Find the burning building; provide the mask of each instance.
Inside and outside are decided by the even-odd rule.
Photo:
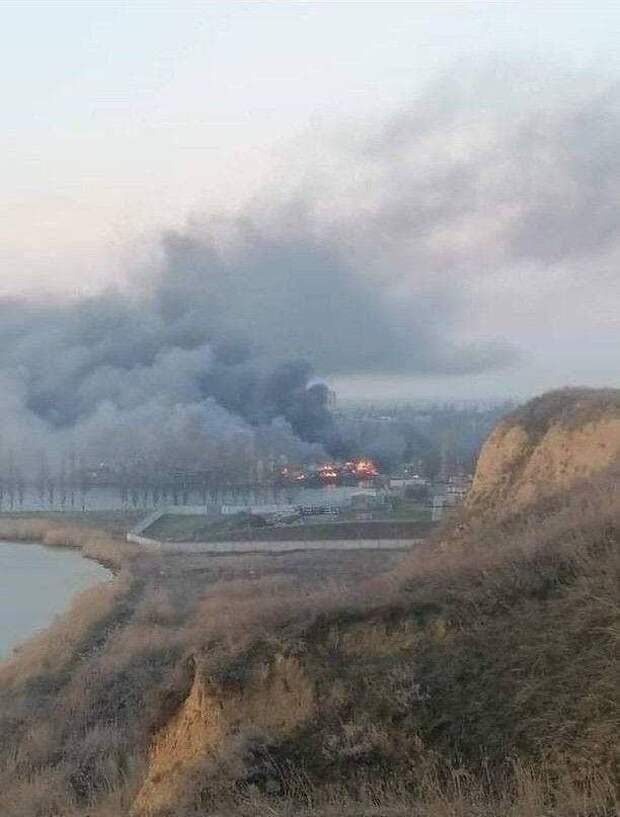
[[[311,487],[322,487],[327,485],[356,486],[372,481],[380,474],[376,465],[370,458],[358,458],[344,463],[335,461],[313,465],[306,468],[299,466],[286,466],[280,471],[281,482],[289,485],[293,484]]]

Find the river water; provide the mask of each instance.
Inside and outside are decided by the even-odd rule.
[[[110,577],[110,572],[92,560],[85,559],[78,551],[47,548],[40,545],[4,542],[0,542],[0,659],[7,657],[15,646],[32,634],[51,623],[55,615],[66,609],[75,593]]]

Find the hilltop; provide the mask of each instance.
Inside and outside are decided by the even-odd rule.
[[[529,402],[499,422],[482,448],[467,506],[487,514],[491,511],[509,514],[534,502],[569,489],[578,482],[591,479],[617,462],[620,455],[620,389],[565,389],[548,393]]]
[[[618,811],[615,791],[618,726],[617,653],[620,510],[616,427],[618,392],[567,391],[542,396],[500,423],[482,452],[473,492],[463,513],[409,555],[292,554],[285,557],[162,557],[151,563],[128,553],[115,584],[79,601],[82,621],[67,619],[0,669],[0,731],[7,736],[1,749],[0,810],[7,817],[120,817],[197,817],[201,815],[265,815],[471,817],[610,817]]]

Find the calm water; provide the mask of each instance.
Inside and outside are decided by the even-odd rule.
[[[16,645],[35,632],[51,623],[55,615],[66,609],[73,594],[110,577],[110,573],[95,562],[84,558],[76,551],[49,549],[41,546],[0,542],[0,658],[6,657]]]

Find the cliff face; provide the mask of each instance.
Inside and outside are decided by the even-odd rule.
[[[522,508],[537,499],[558,493],[578,482],[592,477],[620,460],[620,390],[564,390],[537,398],[501,422],[491,434],[481,451],[472,488],[466,502],[466,508],[484,513],[490,511],[505,515]]]
[[[196,673],[189,694],[175,714],[155,735],[149,751],[147,775],[135,801],[132,814],[136,817],[174,813],[174,808],[183,803],[184,796],[205,785],[200,781],[208,772],[210,766],[216,766],[224,754],[229,763],[248,736],[255,733],[280,739],[287,736],[301,723],[312,715],[315,705],[315,688],[294,658],[277,655],[271,661],[257,661],[242,685],[227,690],[209,681],[199,669]]]

